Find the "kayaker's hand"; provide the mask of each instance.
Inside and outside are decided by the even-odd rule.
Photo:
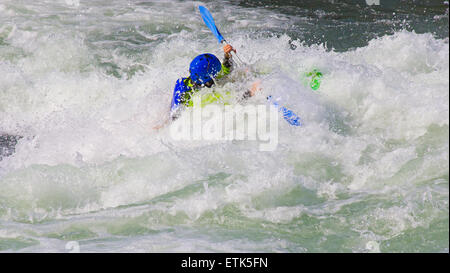
[[[160,123],[155,125],[151,128],[154,128],[152,129],[158,131],[169,123],[170,120],[169,115],[166,115],[166,116]]]
[[[260,87],[261,81],[262,80],[259,80],[255,81],[252,85],[252,86],[249,91],[250,91],[250,96],[254,96],[256,93],[257,92],[261,90],[262,88]]]
[[[231,45],[227,44],[223,47],[224,54],[225,52],[225,57],[227,58],[231,58],[231,51],[234,51],[236,54],[236,51]]]
[[[163,124],[159,124],[152,127],[154,131],[155,130],[158,131],[159,130],[165,125],[164,122]]]

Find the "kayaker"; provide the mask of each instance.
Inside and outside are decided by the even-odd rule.
[[[181,78],[177,80],[173,93],[171,104],[170,115],[163,123],[152,127],[157,130],[163,127],[170,120],[174,120],[179,117],[181,110],[185,107],[190,107],[194,105],[192,100],[194,93],[205,87],[210,88],[215,84],[215,80],[222,78],[232,72],[234,65],[231,52],[237,52],[231,45],[228,44],[223,47],[224,57],[222,64],[215,55],[208,53],[202,54],[193,59],[189,69],[190,75],[186,78]],[[243,94],[243,99],[251,97],[259,90],[259,80],[252,85],[252,87]]]
[[[177,80],[174,90],[171,105],[170,117],[175,120],[179,115],[181,109],[183,105],[188,107],[192,106],[192,98],[194,93],[205,87],[210,88],[215,84],[215,80],[219,79],[231,73],[233,69],[232,51],[237,52],[231,45],[228,44],[223,47],[224,57],[222,64],[215,55],[208,53],[198,55],[190,64],[189,70],[190,74],[188,78],[181,78]]]

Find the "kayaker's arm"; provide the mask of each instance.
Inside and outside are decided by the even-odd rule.
[[[153,125],[153,130],[159,130],[167,125],[170,121],[170,116],[168,115],[166,115],[162,121],[162,122],[154,126]]]
[[[263,88],[260,87],[261,80],[258,80],[252,84],[251,88],[244,93],[242,99],[247,99],[253,96],[259,91]]]
[[[232,56],[231,52],[233,51],[236,52],[236,50],[230,45],[228,44],[223,47],[224,53],[224,57],[223,64],[226,68],[230,69],[230,73],[233,66]]]
[[[231,45],[228,44],[223,47],[224,53],[224,58],[222,62],[222,68],[219,74],[216,78],[219,79],[226,75],[230,74],[233,69],[234,63],[233,63],[231,51],[237,52],[236,51]]]

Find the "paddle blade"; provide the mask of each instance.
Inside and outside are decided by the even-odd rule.
[[[278,102],[273,99],[272,96],[268,96],[267,99],[268,101],[278,109],[278,111],[282,113],[283,117],[290,125],[297,126],[302,126],[301,119],[291,110],[290,110],[283,106],[280,106]]]
[[[212,32],[218,40],[220,44],[221,42],[225,40],[221,34],[220,33],[216,26],[213,18],[211,14],[208,9],[203,6],[199,6],[199,10],[203,19],[203,20],[206,25]]]
[[[300,119],[295,113],[288,109],[284,107],[281,107],[280,110],[281,113],[282,111],[283,117],[289,124],[290,124],[294,126],[301,126],[301,122]]]

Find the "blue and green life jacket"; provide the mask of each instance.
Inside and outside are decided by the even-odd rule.
[[[202,87],[201,86],[195,85],[189,77],[187,78],[182,78],[177,80],[174,90],[171,105],[171,113],[175,112],[183,105],[189,107],[193,106],[192,96]],[[202,96],[202,106],[212,103],[224,97],[218,93],[212,92],[205,95],[207,96]],[[221,70],[216,78],[219,79],[226,75],[227,75],[231,72],[231,68],[227,65],[222,64]]]

